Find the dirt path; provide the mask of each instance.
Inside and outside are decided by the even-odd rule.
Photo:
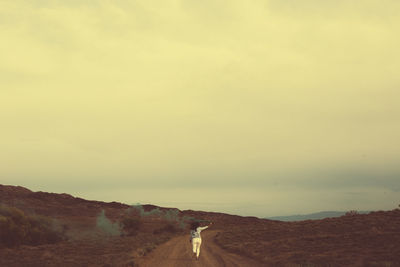
[[[203,241],[201,248],[200,258],[198,261],[193,258],[190,244],[188,236],[182,236],[174,238],[157,248],[152,252],[138,261],[139,267],[157,267],[161,266],[166,267],[186,267],[193,266],[200,267],[204,266],[211,267],[217,267],[221,266],[232,267],[257,267],[262,265],[250,259],[246,258],[227,252],[214,243],[214,238],[218,231],[203,231],[202,236]]]

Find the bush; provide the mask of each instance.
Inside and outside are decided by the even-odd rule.
[[[41,216],[26,216],[23,211],[12,207],[0,206],[0,246],[13,247],[24,244],[27,245],[36,245],[49,243],[53,243],[63,240],[62,234],[54,230],[52,221],[49,218]]]
[[[141,221],[137,218],[132,216],[126,216],[121,219],[120,224],[123,231],[129,236],[133,236],[137,234],[141,225]]]
[[[96,227],[97,227],[103,231],[106,234],[110,236],[120,236],[121,234],[121,225],[113,222],[106,217],[105,212],[103,209],[97,218],[96,223]]]

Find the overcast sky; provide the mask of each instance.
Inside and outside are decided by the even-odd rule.
[[[0,5],[0,183],[25,186],[35,191],[64,192],[84,198],[128,203],[150,203],[163,206],[224,212],[242,215],[268,216],[306,213],[324,210],[361,210],[394,209],[400,202],[400,49],[400,1],[394,0],[266,0],[262,1],[176,0],[143,1],[127,0],[40,0],[1,0]]]

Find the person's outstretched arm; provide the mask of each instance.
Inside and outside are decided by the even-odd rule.
[[[197,228],[197,229],[200,233],[201,231],[206,229],[210,226],[212,225],[212,221],[208,226],[200,227]]]

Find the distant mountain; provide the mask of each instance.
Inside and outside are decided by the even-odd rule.
[[[323,212],[311,213],[313,214],[297,215],[281,216],[267,217],[266,219],[281,221],[296,221],[313,220],[317,220],[327,218],[338,217],[342,216],[346,214],[346,212],[342,211],[321,211]],[[356,211],[360,214],[364,214],[369,213],[369,211]]]

